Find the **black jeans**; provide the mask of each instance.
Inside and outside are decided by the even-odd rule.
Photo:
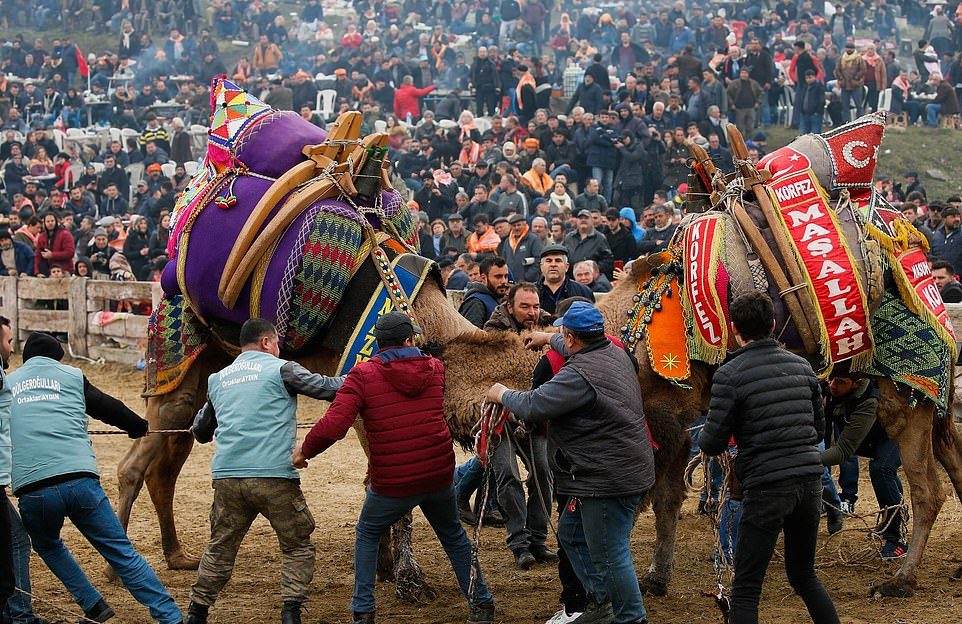
[[[833,602],[816,576],[814,565],[821,506],[822,486],[818,478],[804,483],[779,487],[747,490],[744,497],[743,508],[735,554],[735,572],[731,598],[732,608],[730,624],[758,624],[758,606],[764,579],[780,533],[784,532],[784,555],[787,577],[794,590],[803,599],[814,624],[837,624],[839,620]]]
[[[11,520],[5,487],[0,486],[1,495],[0,504],[0,611],[15,591],[13,562],[12,543]]]

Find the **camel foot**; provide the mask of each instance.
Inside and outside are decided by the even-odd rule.
[[[639,585],[642,595],[659,596],[663,596],[667,595],[667,581],[656,578],[650,573],[639,579]]]
[[[884,597],[899,598],[906,598],[914,596],[915,584],[902,577],[897,577],[876,585],[871,588],[869,594],[869,598],[880,598]]]
[[[414,569],[409,568],[405,569],[398,569],[395,574],[396,590],[396,594],[400,599],[410,603],[421,604],[433,601],[437,598],[437,592],[423,579],[420,568]]]
[[[377,569],[377,581],[384,583],[391,583],[395,582],[395,576],[393,570],[387,570]]]
[[[168,569],[173,570],[196,570],[199,568],[200,558],[194,556],[182,548],[181,549],[165,555]]]

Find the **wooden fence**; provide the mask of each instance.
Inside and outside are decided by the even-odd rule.
[[[76,277],[57,279],[0,277],[0,314],[11,319],[15,350],[31,331],[44,331],[66,336],[69,352],[75,356],[125,363],[133,365],[143,358],[149,314],[148,306],[143,304],[141,312],[116,313],[119,304],[138,302],[149,303],[149,309],[155,307],[163,295],[159,283],[102,281]],[[954,326],[962,335],[962,304],[946,304]],[[457,307],[465,295],[464,291],[448,291],[448,299]]]
[[[0,313],[11,320],[15,347],[32,331],[43,331],[66,336],[69,353],[74,356],[133,364],[143,357],[149,312],[162,298],[160,283],[103,281],[76,277],[57,279],[1,277],[0,282]],[[117,311],[129,304],[135,304],[135,311]]]

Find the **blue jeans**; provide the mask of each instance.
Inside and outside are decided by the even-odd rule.
[[[10,516],[13,574],[16,586],[27,593],[16,592],[10,597],[2,611],[0,621],[15,624],[32,624],[38,620],[33,612],[31,599],[29,595],[31,589],[29,565],[30,561],[31,543],[21,519],[12,502],[8,499],[7,505]]]
[[[866,92],[860,87],[854,90],[842,90],[841,100],[842,116],[843,122],[847,122],[852,120],[850,111],[853,103],[857,112],[855,112],[856,118],[861,117],[865,111],[866,101]]]
[[[828,467],[824,467],[821,479],[821,483],[823,487],[822,495],[822,499],[825,506],[826,513],[829,518],[837,518],[840,514],[841,500],[834,480]],[[823,440],[818,447],[821,452],[825,449],[825,444]]]
[[[641,499],[640,495],[619,498],[590,498],[576,499],[575,511],[570,511],[570,505],[562,512],[558,528],[558,537],[578,578],[588,593],[601,603],[610,598],[613,607],[615,624],[630,624],[639,623],[647,619],[630,549],[630,536],[634,521],[636,508]]]
[[[869,464],[870,477],[880,508],[903,504],[903,487],[897,472],[901,464],[900,455],[897,443],[890,439],[885,439],[874,447],[874,453]],[[891,541],[903,541],[902,524],[905,519],[901,508],[895,512],[895,517],[888,521],[893,512],[886,515],[882,522],[888,522],[888,527],[881,533],[885,539]]]
[[[601,191],[610,206],[612,202],[614,169],[604,169],[600,167],[591,167],[592,177],[598,180],[601,187]]]
[[[148,608],[151,616],[163,624],[181,624],[183,615],[154,572],[142,557],[135,551],[111,506],[98,480],[90,477],[83,477],[42,488],[19,497],[19,507],[22,519],[36,551],[50,569],[71,593],[76,603],[86,611],[94,607],[103,597],[92,585],[60,537],[65,518],[69,519],[87,540],[116,571],[127,589],[136,600]]]
[[[799,134],[819,134],[822,130],[822,124],[823,116],[821,112],[817,114],[799,114]]]
[[[743,507],[741,501],[732,499],[730,498],[721,506],[721,517],[719,523],[719,535],[728,565],[732,565],[735,548],[738,538],[738,530],[741,520]],[[717,560],[718,555],[716,551],[715,556]]]
[[[708,458],[709,466],[710,483],[702,490],[700,497],[701,502],[707,501],[710,487],[711,499],[716,501],[718,500],[723,478],[723,475],[720,464],[714,459]],[[695,429],[690,433],[693,443],[691,449],[691,459],[700,454],[700,447],[698,440],[701,429]],[[707,414],[702,414],[692,425],[692,427],[701,427],[707,422]]]
[[[926,105],[927,121],[928,126],[932,127],[936,127],[938,124],[938,115],[941,111],[942,105],[937,103],[929,103]]]
[[[840,499],[851,502],[854,505],[858,498],[859,461],[857,457],[853,456],[848,459],[840,465],[839,472],[838,484],[841,489]]]
[[[453,485],[441,490],[416,496],[392,497],[378,495],[368,488],[364,504],[356,527],[355,556],[355,582],[351,610],[356,613],[375,612],[374,590],[379,543],[381,535],[403,516],[414,508],[419,507],[437,535],[451,563],[463,594],[477,605],[490,604],[494,601],[479,573],[474,596],[468,596],[471,571],[471,544],[460,522],[457,506],[455,489]]]
[[[456,467],[454,477],[454,483],[458,499],[470,500],[473,495],[480,490],[484,475],[484,469],[480,461],[476,456],[473,456],[464,463]],[[488,499],[487,512],[498,508],[498,491],[492,475],[489,479],[488,488]],[[474,509],[476,513],[480,511],[479,507],[481,500],[481,496],[475,497]]]

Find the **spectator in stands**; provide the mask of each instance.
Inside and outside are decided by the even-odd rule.
[[[111,183],[107,185],[100,205],[98,215],[119,217],[128,213],[128,202],[120,193],[117,184]]]
[[[506,262],[503,258],[493,257],[482,261],[480,267],[480,281],[468,284],[466,295],[459,308],[459,313],[477,327],[482,328],[503,298],[509,287],[509,270]]]
[[[52,267],[60,267],[67,276],[73,272],[74,264],[73,260],[75,251],[73,236],[61,225],[56,215],[52,212],[45,212],[42,218],[42,229],[37,238],[37,243],[35,253],[35,273],[39,276],[49,276]]]
[[[538,286],[542,310],[554,315],[559,302],[570,297],[579,296],[594,301],[594,296],[591,290],[575,281],[568,278],[569,263],[566,245],[550,244],[542,249],[540,266],[541,276]]]
[[[123,252],[130,265],[131,271],[138,281],[148,281],[150,276],[150,236],[148,232],[148,220],[141,216],[132,222],[123,245]]]
[[[35,271],[34,252],[27,244],[15,240],[8,229],[0,229],[0,275],[17,277],[18,276],[33,276]]]

